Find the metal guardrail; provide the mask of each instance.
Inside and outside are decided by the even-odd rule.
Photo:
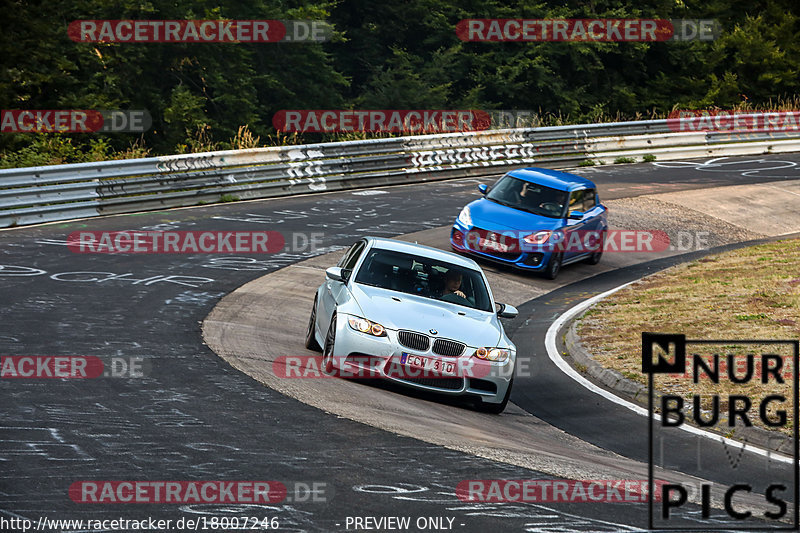
[[[800,151],[800,132],[704,132],[672,133],[666,119],[645,121],[456,133],[189,154],[140,159],[0,170],[0,228],[95,216],[215,203],[230,200],[266,198],[316,192],[474,176],[495,176],[521,164],[564,169],[587,160],[609,164],[619,157],[639,158],[650,153],[659,160]]]

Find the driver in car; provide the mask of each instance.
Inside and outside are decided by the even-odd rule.
[[[535,185],[525,182],[518,194],[520,205],[525,206],[536,207],[552,214],[559,214],[564,206],[558,200],[558,198],[552,197],[552,193],[547,193],[541,189],[537,189]]]
[[[523,181],[520,190],[516,192],[516,200],[518,205],[524,208],[532,208],[537,207],[541,209],[548,209],[548,199],[543,197],[540,190],[537,190],[535,186]]]
[[[451,294],[465,299],[467,298],[464,292],[460,290],[462,279],[462,274],[450,268],[445,275],[445,284],[441,296],[444,297]]]
[[[533,196],[532,191],[528,190],[529,184],[523,181],[520,190],[515,192],[516,197],[516,201],[518,205],[526,205],[533,200]]]

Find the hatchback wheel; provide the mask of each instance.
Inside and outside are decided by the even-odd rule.
[[[598,264],[600,261],[603,253],[601,249],[600,251],[596,252],[595,252],[588,257],[585,261],[587,264],[594,265]]]
[[[556,279],[561,267],[562,258],[562,254],[560,252],[556,254],[552,254],[549,262],[544,274],[546,278],[552,280]]]
[[[590,255],[585,261],[586,263],[591,265],[595,265],[599,263],[603,254],[604,245],[605,239],[605,232],[603,232],[601,240],[600,239],[598,250]]]

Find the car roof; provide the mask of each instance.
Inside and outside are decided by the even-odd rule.
[[[396,251],[425,257],[449,263],[479,271],[481,270],[478,264],[473,260],[454,253],[415,243],[386,238],[374,237],[365,237],[365,240],[375,248]]]
[[[546,186],[555,189],[565,191],[569,191],[586,188],[595,188],[595,184],[591,181],[583,177],[568,173],[555,170],[530,167],[528,168],[518,169],[508,172],[508,175],[526,181]]]

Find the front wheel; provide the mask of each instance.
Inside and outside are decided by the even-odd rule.
[[[499,414],[503,412],[507,406],[510,396],[513,384],[513,376],[510,381],[505,395],[502,401],[497,404],[480,402],[476,407],[478,411],[490,414]]]
[[[322,361],[323,371],[328,374],[332,374],[334,370],[333,362],[335,341],[336,323],[336,313],[332,317],[331,321],[325,340]]]
[[[560,253],[553,253],[546,269],[544,272],[544,276],[548,279],[552,280],[556,279],[561,267],[562,258],[562,254]]]
[[[322,349],[316,339],[315,331],[316,327],[316,315],[317,299],[315,298],[309,322],[305,339],[305,344],[306,348],[316,351],[321,351]]]

